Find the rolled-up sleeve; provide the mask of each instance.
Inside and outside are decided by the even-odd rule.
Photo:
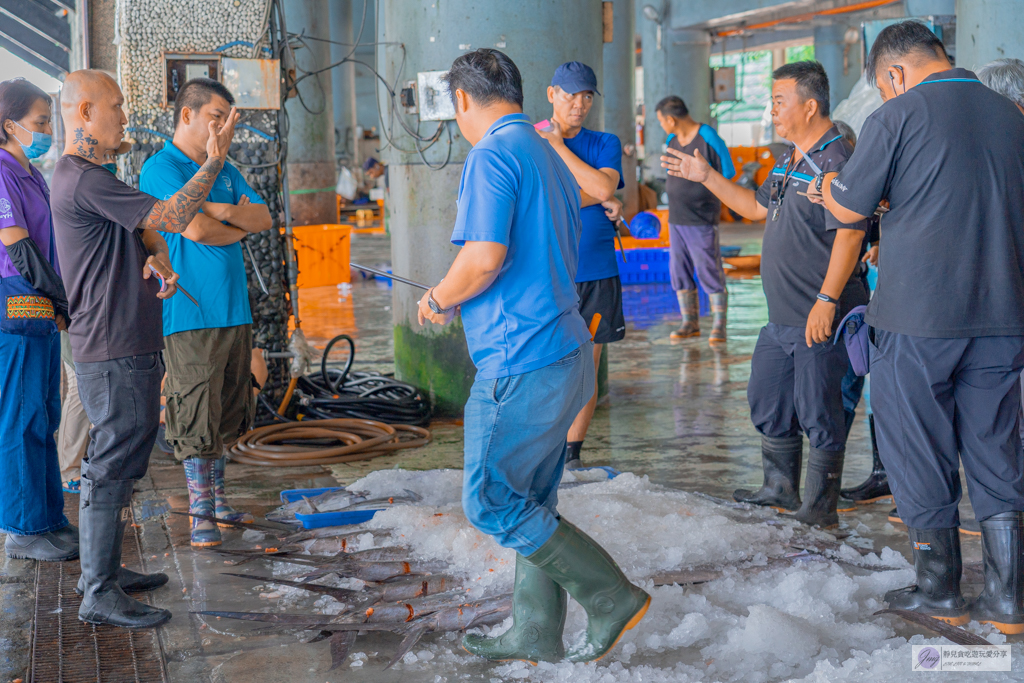
[[[468,241],[494,242],[508,246],[510,233],[516,206],[518,178],[513,166],[496,152],[486,149],[477,149],[470,152],[465,163],[460,183],[457,216],[451,242],[459,247]]]

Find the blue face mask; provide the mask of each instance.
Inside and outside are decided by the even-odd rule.
[[[101,166],[112,173],[116,175],[117,171],[117,163],[107,163]]]
[[[24,153],[28,159],[34,159],[39,157],[46,153],[50,148],[52,144],[52,136],[47,134],[31,131],[25,128],[16,122],[13,123],[26,132],[30,132],[32,141],[28,146],[19,143]]]

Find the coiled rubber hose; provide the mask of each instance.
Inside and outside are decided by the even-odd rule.
[[[231,460],[244,464],[273,467],[324,465],[371,459],[403,449],[420,447],[431,441],[431,432],[419,425],[429,424],[430,410],[426,398],[413,386],[376,373],[350,371],[355,355],[355,342],[348,335],[338,335],[326,345],[319,375],[310,375],[293,380],[289,393],[279,409],[275,409],[263,394],[258,400],[270,417],[270,422],[245,433],[230,449]],[[340,341],[348,342],[349,356],[342,370],[328,368],[326,360],[333,346]],[[289,405],[295,397],[300,402],[297,411],[302,419],[297,421],[286,417]]]
[[[419,426],[401,425],[390,425],[370,420],[346,419],[332,419],[282,423],[258,427],[242,436],[230,449],[231,460],[244,464],[275,467],[325,465],[370,459],[402,449],[419,447],[431,441],[430,431]],[[342,445],[329,445],[338,442]]]
[[[286,395],[286,400],[276,411],[261,394],[259,401],[270,417],[259,420],[256,424],[269,424],[286,421],[288,405],[293,399],[298,399],[296,414],[301,413],[304,419],[334,419],[343,418],[371,420],[393,424],[415,425],[424,426],[430,422],[430,408],[428,400],[417,388],[388,376],[370,372],[353,372],[351,368],[355,355],[355,343],[348,335],[338,335],[325,346],[320,373],[307,375],[296,380],[293,392]],[[327,358],[332,348],[340,341],[348,342],[349,350],[348,358],[342,370],[327,367]]]

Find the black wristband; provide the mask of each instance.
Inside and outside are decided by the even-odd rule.
[[[838,304],[838,300],[831,297],[826,294],[819,292],[816,296],[817,299],[827,303]]]

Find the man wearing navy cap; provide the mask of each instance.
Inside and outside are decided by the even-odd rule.
[[[600,316],[594,335],[594,364],[598,365],[603,344],[622,340],[625,334],[621,287],[614,244],[618,203],[614,198],[614,192],[624,186],[621,163],[622,147],[617,135],[585,129],[583,124],[593,105],[595,95],[599,95],[595,73],[589,66],[573,60],[558,67],[547,90],[548,100],[553,104],[553,113],[547,128],[538,124],[542,136],[546,138],[571,171],[582,192],[581,216],[583,228],[579,246],[579,265],[575,280],[580,302],[580,312],[588,326],[592,326],[596,316]],[[572,424],[568,434],[567,469],[580,467],[580,451],[596,406],[596,383],[594,394]]]

